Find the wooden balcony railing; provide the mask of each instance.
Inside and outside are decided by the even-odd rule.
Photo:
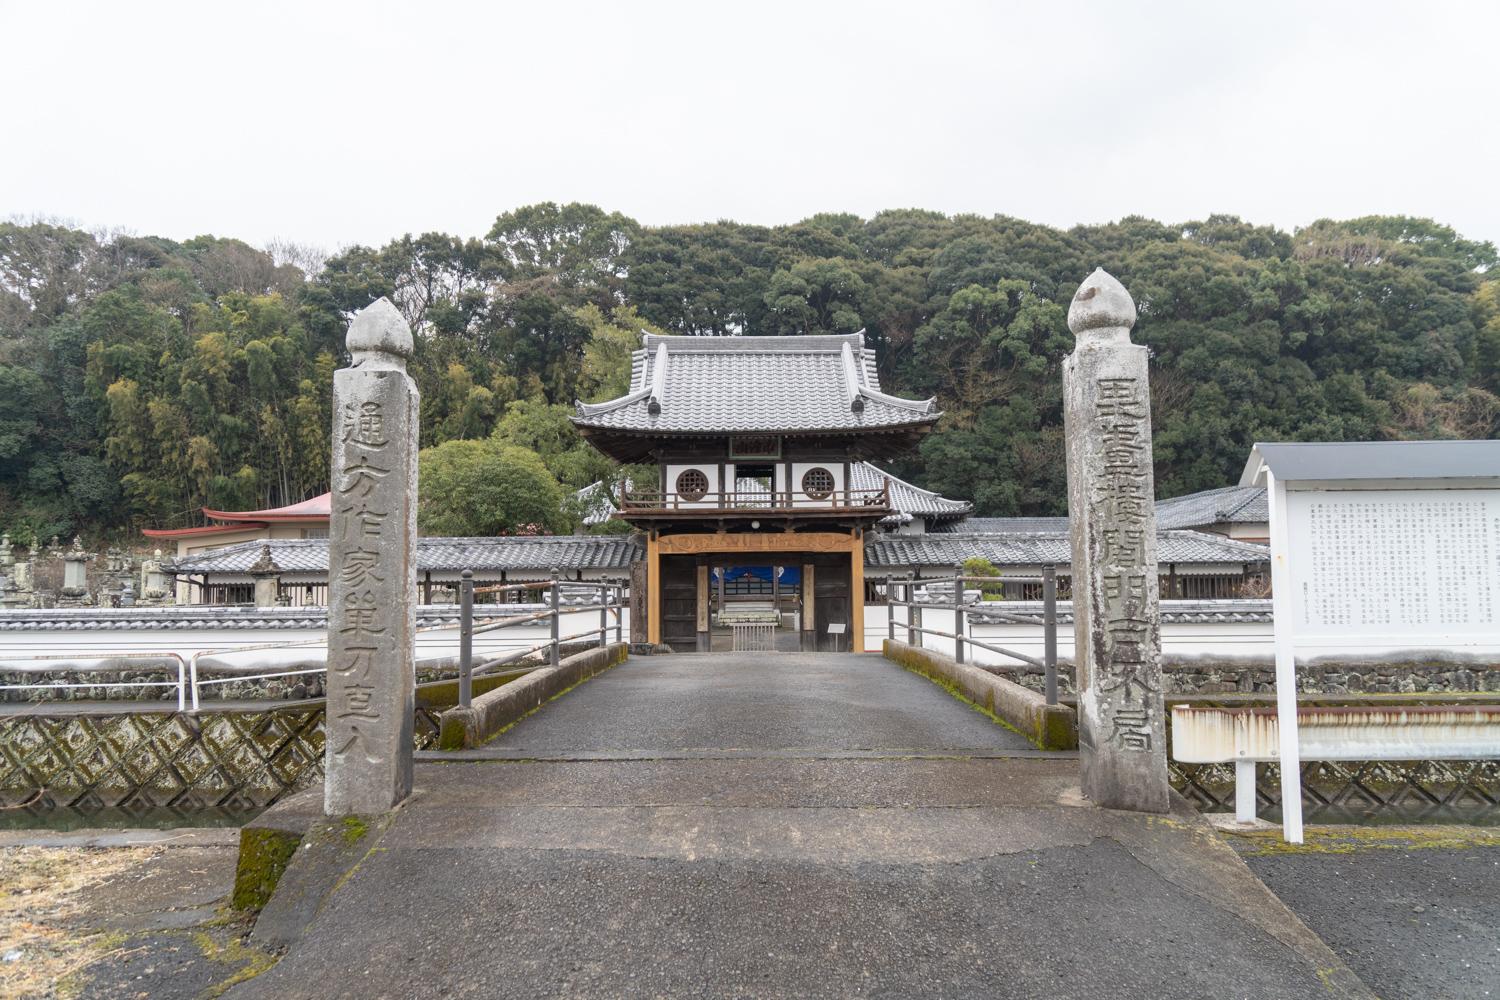
[[[680,513],[698,514],[728,512],[840,512],[869,513],[890,510],[889,489],[887,485],[877,489],[839,489],[819,498],[797,491],[711,491],[701,494],[681,494],[656,490],[626,490],[622,498],[622,514],[629,516]]]

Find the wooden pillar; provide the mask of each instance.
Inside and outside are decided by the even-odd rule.
[[[854,542],[850,554],[851,569],[850,622],[851,637],[848,647],[851,652],[864,652],[864,612],[865,600],[863,546],[858,529],[854,529]]]
[[[696,641],[698,652],[708,652],[710,647],[709,584],[708,580],[709,566],[701,560],[696,567]]]
[[[647,573],[647,586],[646,603],[648,622],[647,634],[649,643],[655,645],[661,643],[661,592],[660,541],[655,537],[648,534],[646,559]]]
[[[648,577],[646,564],[643,559],[631,565],[629,602],[630,614],[630,643],[637,644],[648,642],[648,624],[649,618],[648,603]]]
[[[802,591],[801,648],[806,651],[816,650],[817,646],[815,603],[815,568],[810,562],[802,566]]]
[[[780,612],[780,607],[779,566],[773,563],[771,567],[772,573],[771,580],[773,604],[773,608],[779,616]]]

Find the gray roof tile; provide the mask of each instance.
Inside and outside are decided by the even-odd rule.
[[[934,520],[960,518],[972,511],[972,504],[968,501],[954,500],[906,482],[866,462],[855,462],[850,467],[851,489],[879,489],[888,480],[890,484],[891,507],[896,511],[907,515],[920,516]]]
[[[1264,487],[1231,486],[1155,501],[1158,529],[1186,529],[1225,524],[1251,524],[1267,522],[1268,514]],[[1068,530],[1067,516],[1051,517],[972,517],[936,530],[963,533],[1042,533]]]
[[[584,427],[669,434],[792,433],[804,431],[878,429],[930,424],[940,416],[934,400],[906,400],[881,392],[872,351],[865,346],[862,333],[845,336],[760,337],[644,337],[644,347],[634,355],[631,393],[600,405],[579,403],[574,421]],[[667,367],[659,413],[650,412],[658,347],[666,346]],[[862,410],[852,410],[843,359],[844,345],[851,347]]]
[[[1068,565],[1071,561],[1070,541],[1067,532],[1020,532],[1005,534],[971,534],[943,533],[919,535],[884,535],[873,538],[866,545],[867,564],[872,567],[901,568],[923,565],[956,565],[969,558],[983,558],[998,566],[1037,565]],[[1237,566],[1269,560],[1269,549],[1264,546],[1235,541],[1207,533],[1178,530],[1161,530],[1158,535],[1158,563],[1214,563]]]
[[[1500,478],[1500,440],[1431,440],[1425,441],[1258,443],[1254,445],[1241,478],[1241,486],[1261,482],[1262,465],[1267,466],[1281,481],[1302,481]]]
[[[295,608],[259,608],[247,606],[171,606],[155,607],[68,609],[0,609],[0,631],[156,631],[321,630],[327,627],[326,609],[319,607]],[[419,628],[457,625],[461,616],[458,605],[424,605],[419,608],[417,622]],[[500,607],[538,607],[533,605],[483,605],[483,614],[494,615]],[[83,660],[97,654],[83,650],[77,655]],[[15,655],[12,659],[25,659],[26,655]]]
[[[940,526],[934,530],[947,533],[1021,533],[1030,534],[1069,531],[1068,517],[1039,516],[1035,517],[972,517]]]
[[[1156,506],[1158,527],[1166,529],[1187,528],[1219,524],[1264,523],[1269,517],[1265,488],[1256,486],[1232,486],[1199,492],[1178,497],[1158,500]]]
[[[477,572],[600,569],[626,570],[642,553],[638,542],[626,535],[505,537],[443,537],[419,538],[417,548],[417,571],[456,572],[466,568]],[[285,574],[311,573],[326,574],[328,563],[328,540],[273,540],[248,542],[191,556],[173,563],[172,570],[181,574],[243,575],[257,559],[263,545],[270,545],[272,558]]]
[[[1272,622],[1272,603],[1269,598],[1259,599],[1236,598],[1207,600],[1163,600],[1160,604],[1162,620],[1166,623],[1216,624],[1234,622]],[[968,612],[969,620],[976,622],[1003,623],[998,619],[987,616],[983,612],[991,610],[1009,615],[1035,615],[1039,623],[1044,609],[1041,601],[1005,601],[983,603],[971,606]],[[1072,602],[1064,600],[1057,603],[1057,616],[1059,624],[1069,625],[1073,623]]]

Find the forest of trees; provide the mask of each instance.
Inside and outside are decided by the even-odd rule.
[[[537,525],[536,496],[560,498],[610,472],[610,463],[583,444],[567,421],[574,399],[600,400],[623,392],[640,330],[699,336],[868,332],[888,391],[938,398],[946,415],[937,432],[893,471],[992,515],[1061,513],[1065,505],[1059,363],[1073,344],[1065,322],[1068,295],[1095,265],[1119,276],[1139,302],[1136,339],[1152,349],[1157,489],[1163,497],[1234,482],[1254,440],[1330,440],[1500,436],[1500,282],[1495,249],[1429,220],[1395,217],[1317,222],[1293,234],[1223,216],[1172,226],[1141,218],[1061,230],[1017,220],[896,209],[867,219],[833,213],[778,227],[720,223],[652,228],[593,206],[538,204],[501,215],[481,240],[431,233],[330,256],[287,245],[260,251],[238,240],[205,236],[186,241],[90,232],[46,222],[0,224],[0,525],[22,544],[55,536],[134,541],[138,527],[196,524],[200,506],[243,510],[298,501],[327,489],[331,372],[340,365],[347,316],[381,294],[391,297],[419,333],[413,372],[421,388],[423,458],[445,490],[463,490],[466,463],[519,471],[516,487],[493,501]],[[566,531],[574,514],[562,508],[544,526]],[[485,530],[506,530],[506,515],[488,511]]]

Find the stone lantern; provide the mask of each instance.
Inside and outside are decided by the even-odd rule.
[[[263,545],[258,558],[247,571],[254,581],[254,603],[257,608],[274,607],[278,605],[280,567],[273,559],[269,545]]]

